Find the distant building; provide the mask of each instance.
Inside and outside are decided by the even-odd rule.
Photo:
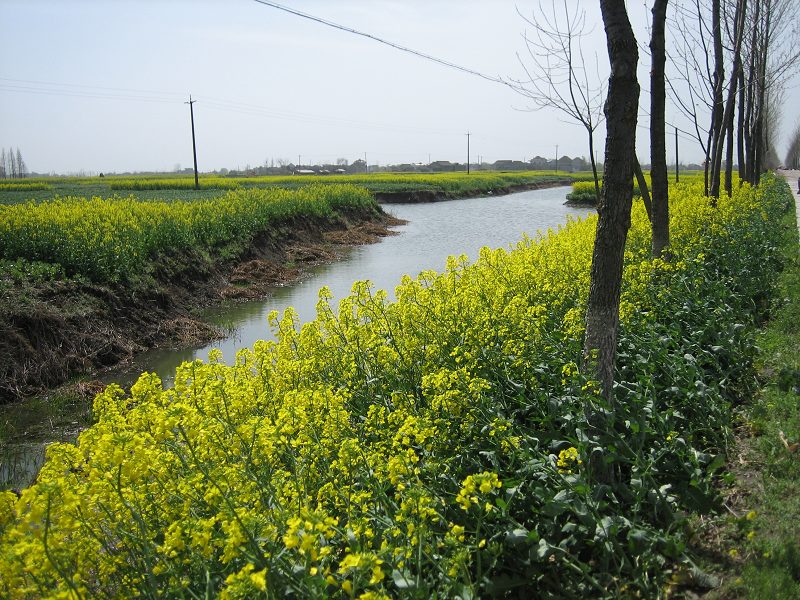
[[[529,161],[532,168],[537,169],[545,169],[548,164],[548,160],[545,158],[537,155]]]

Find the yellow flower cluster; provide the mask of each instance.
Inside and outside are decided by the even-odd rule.
[[[128,394],[113,384],[94,399],[95,425],[80,434],[77,444],[51,444],[38,481],[18,498],[0,493],[0,597],[20,598],[40,596],[203,595],[209,591],[239,598],[264,593],[274,596],[381,598],[398,594],[456,596],[477,583],[489,557],[497,557],[498,538],[486,533],[486,523],[504,513],[522,487],[505,476],[538,469],[537,481],[564,482],[557,471],[572,470],[581,463],[577,448],[563,450],[554,466],[545,450],[530,450],[524,465],[516,458],[522,446],[536,447],[536,422],[549,417],[549,398],[571,391],[581,344],[579,321],[588,289],[595,220],[573,221],[537,240],[524,239],[514,251],[483,249],[474,265],[455,257],[444,272],[403,278],[393,303],[366,282],[355,283],[351,295],[332,307],[328,290],[321,290],[316,320],[300,325],[294,310],[270,317],[278,338],[240,351],[230,367],[214,352],[207,361],[186,362],[177,369],[173,387],[165,389],[156,375],[144,373]],[[675,260],[669,264],[649,259],[650,231],[641,203],[636,204],[626,257],[623,302],[636,309],[648,301],[642,293],[651,277],[679,266],[697,231],[714,229],[758,204],[758,196],[746,187],[712,211],[692,183],[671,192]],[[165,206],[126,206],[126,201],[62,201],[49,207],[77,243],[92,244],[106,219],[134,230],[146,223],[147,236],[169,235],[155,223],[176,215]],[[248,214],[235,203],[259,202],[244,192],[234,192],[221,207],[178,205],[176,220],[235,223],[223,213]],[[2,215],[33,236],[49,222],[30,205],[26,212]],[[305,192],[304,202],[318,202],[317,192]]]
[[[338,175],[334,177],[324,175],[316,176],[269,176],[236,179],[242,186],[267,185],[293,187],[312,184],[346,183],[365,187],[373,191],[408,191],[427,190],[450,194],[462,193],[467,190],[486,192],[512,186],[546,182],[553,179],[557,175],[559,180],[564,181],[565,174],[552,171],[486,172],[479,171],[468,174],[462,171],[427,174],[409,173],[383,173]]]
[[[113,190],[188,190],[195,189],[195,183],[194,178],[190,177],[149,178],[145,177],[136,179],[124,178],[109,178],[109,187]],[[240,187],[239,182],[233,179],[217,177],[203,177],[198,180],[198,189],[236,189]]]
[[[582,464],[583,462],[580,458],[578,450],[574,447],[570,447],[560,451],[557,460],[557,465],[559,472],[567,474],[572,474],[575,467]]]
[[[255,189],[232,191],[221,197],[209,200],[162,202],[158,201],[139,201],[132,198],[58,198],[47,202],[0,206],[0,258],[11,259],[21,258],[61,264],[68,274],[77,274],[103,281],[125,279],[143,271],[157,253],[192,248],[212,248],[235,238],[241,239],[269,229],[276,222],[299,216],[326,216],[338,208],[375,207],[374,201],[367,190],[349,185],[337,186],[309,186],[295,191],[280,189]]]
[[[502,487],[502,483],[498,478],[497,473],[487,472],[477,474],[468,476],[463,482],[460,490],[456,497],[456,501],[461,507],[465,511],[470,509],[471,505],[478,505],[480,501],[479,495],[485,497],[494,492]],[[486,502],[487,512],[491,510],[491,505]]]

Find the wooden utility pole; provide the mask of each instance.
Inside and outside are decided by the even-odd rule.
[[[195,131],[193,115],[193,103],[197,101],[192,100],[190,94],[189,101],[185,104],[189,104],[190,108],[191,128],[192,132],[193,154],[194,167],[195,189],[199,191],[199,184],[197,162]]]
[[[470,172],[470,132],[466,132],[467,144],[467,163],[466,165],[467,169],[467,174],[471,173]]]

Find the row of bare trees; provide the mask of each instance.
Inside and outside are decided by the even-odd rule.
[[[777,166],[774,147],[784,83],[800,57],[800,21],[794,0],[688,0],[678,5],[672,23],[678,37],[674,52],[670,57],[676,74],[670,88],[673,102],[693,124],[696,136],[706,156],[706,193],[713,198],[719,197],[722,186],[729,195],[733,184],[733,165],[738,162],[739,179],[757,185],[765,169]]]
[[[23,159],[19,148],[14,149],[10,148],[7,150],[4,148],[0,150],[0,179],[15,178],[25,178],[28,174],[27,166]]]
[[[794,169],[800,169],[800,123],[798,123],[789,139],[789,145],[784,163],[787,168]]]
[[[529,16],[521,15],[532,30],[526,34],[527,56],[518,56],[525,73],[524,79],[510,79],[506,84],[533,102],[533,108],[554,108],[582,126],[587,133],[598,201],[598,222],[592,262],[584,348],[584,371],[601,383],[605,398],[613,402],[613,381],[624,248],[630,222],[633,176],[637,176],[652,226],[652,252],[655,257],[668,257],[669,235],[669,202],[666,149],[666,114],[667,86],[674,104],[690,119],[706,158],[706,192],[713,204],[720,193],[723,159],[725,191],[732,192],[734,153],[738,159],[740,179],[758,185],[775,133],[781,85],[800,56],[800,22],[792,12],[793,0],[678,0],[670,18],[667,0],[651,1],[650,42],[650,151],[652,195],[648,191],[636,154],[636,133],[639,105],[638,71],[639,49],[624,0],[600,0],[611,72],[606,86],[600,77],[597,57],[588,61],[581,44],[587,34],[584,11],[564,0],[551,0],[550,11],[540,6]],[[607,131],[602,191],[594,162],[594,133],[605,119]],[[668,27],[674,34],[670,51],[666,50]],[[668,56],[672,68],[667,76]]]

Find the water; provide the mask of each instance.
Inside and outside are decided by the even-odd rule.
[[[268,299],[243,302],[227,302],[208,310],[202,315],[204,319],[219,326],[229,334],[225,338],[197,348],[157,349],[146,352],[124,368],[107,373],[104,380],[128,383],[144,370],[157,373],[165,384],[170,384],[176,367],[186,360],[206,359],[210,350],[220,348],[225,362],[232,362],[238,349],[251,346],[259,339],[274,339],[266,318],[273,309],[282,312],[291,305],[298,313],[302,322],[314,319],[319,288],[327,285],[336,299],[348,295],[354,281],[368,279],[378,289],[386,289],[391,298],[404,273],[414,276],[426,269],[443,270],[447,256],[464,253],[472,260],[476,259],[481,247],[508,247],[517,243],[526,234],[532,237],[566,222],[568,216],[585,216],[594,210],[563,206],[568,186],[521,192],[503,196],[465,199],[431,203],[384,205],[384,210],[409,223],[395,228],[398,235],[383,238],[379,243],[351,248],[343,260],[314,268],[303,279],[288,286],[274,288]]]
[[[273,309],[282,312],[291,305],[299,314],[301,321],[314,319],[319,288],[327,285],[336,299],[348,295],[354,281],[368,279],[376,288],[388,290],[390,298],[404,274],[415,275],[424,270],[443,270],[448,255],[466,254],[471,260],[476,259],[481,247],[507,247],[517,244],[525,234],[532,236],[566,223],[568,216],[585,216],[594,210],[563,206],[568,187],[559,187],[498,196],[420,204],[395,204],[383,206],[385,210],[409,223],[394,229],[398,235],[383,238],[379,243],[352,248],[341,261],[313,268],[303,279],[288,286],[274,288],[270,297],[257,301],[225,303],[207,311],[202,317],[230,332],[225,338],[197,348],[157,349],[143,353],[129,364],[103,374],[103,381],[130,385],[142,371],[156,372],[166,385],[170,385],[176,367],[184,361],[207,358],[209,351],[215,348],[222,350],[224,360],[232,362],[238,349],[252,346],[256,340],[273,338],[266,317]],[[6,456],[0,455],[0,489],[7,485],[25,485],[30,484],[43,459],[44,442],[66,437],[58,426],[49,434],[36,440],[25,439],[23,444],[0,444]],[[12,411],[5,411],[0,420],[16,421]]]

